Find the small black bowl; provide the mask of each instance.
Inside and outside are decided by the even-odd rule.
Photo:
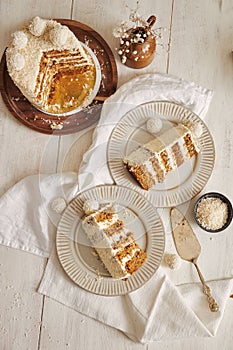
[[[225,230],[230,224],[232,220],[233,214],[233,212],[232,205],[228,198],[223,195],[223,194],[215,192],[210,192],[201,196],[196,202],[194,206],[194,216],[196,221],[199,226],[200,227],[204,230],[211,233],[216,233]],[[197,208],[200,202],[206,198],[217,198],[221,199],[221,201],[227,204],[228,210],[228,217],[226,223],[220,228],[216,230],[206,229],[208,228],[203,227],[197,217]]]

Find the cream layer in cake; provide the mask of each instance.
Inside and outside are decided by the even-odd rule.
[[[138,148],[127,156],[124,160],[126,167],[139,183],[143,189],[148,190],[156,184],[164,181],[167,173],[175,169],[199,152],[198,142],[195,136],[188,127],[182,124],[178,124],[178,125],[168,130],[158,137]]]
[[[126,228],[123,221],[119,217],[114,206],[112,205],[108,205],[86,216],[83,220],[82,225],[91,243],[97,252],[100,258],[113,278],[124,278],[135,272],[142,264],[146,258],[146,253],[138,245],[135,240],[134,234]]]
[[[37,17],[34,17],[31,22],[20,30],[12,34],[13,38],[11,43],[6,50],[6,56],[8,72],[14,82],[28,100],[37,107],[43,111],[50,113],[63,113],[82,105],[89,104],[88,99],[91,93],[95,83],[95,68],[91,57],[83,48],[81,44],[72,31],[66,26],[62,25],[54,20],[48,20]]]

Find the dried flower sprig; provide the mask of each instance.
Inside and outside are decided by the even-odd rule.
[[[128,30],[133,28],[136,29],[137,27],[141,27],[145,29],[147,29],[147,35],[151,34],[152,35],[157,39],[162,37],[162,31],[166,31],[166,28],[161,27],[153,29],[149,27],[149,23],[143,18],[134,10],[129,16],[129,21],[122,21],[117,27],[113,29],[113,36],[116,38],[126,38],[130,35],[127,34]],[[140,37],[139,33],[136,37]],[[145,36],[143,32],[144,37],[145,39]]]
[[[143,18],[138,12],[138,5],[136,10],[130,10],[129,21],[122,21],[113,31],[113,36],[120,39],[120,48],[118,51],[118,53],[121,58],[122,63],[125,64],[129,50],[130,45],[139,43],[143,44],[147,39],[149,35],[157,40],[162,38],[162,31],[165,31],[165,28],[158,28],[152,29],[150,23]],[[147,52],[149,47],[145,46],[144,50]],[[138,52],[134,52],[135,56]],[[135,57],[135,61],[139,58]],[[128,34],[130,30],[130,35]]]

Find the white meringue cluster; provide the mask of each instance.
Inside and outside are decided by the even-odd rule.
[[[11,35],[12,37],[12,44],[13,48],[10,49],[9,52],[10,53],[8,63],[11,69],[13,70],[20,71],[25,65],[25,61],[24,57],[18,50],[22,49],[25,47],[26,47],[28,40],[27,35],[22,31],[16,31]]]
[[[17,31],[15,32],[11,35],[13,39],[12,40],[12,45],[17,49],[22,49],[26,47],[28,40],[28,38],[26,34],[22,31]]]
[[[49,36],[52,43],[57,46],[62,46],[66,43],[68,36],[68,28],[59,24],[57,24],[54,28],[50,30]]]
[[[14,70],[19,71],[25,66],[25,61],[24,56],[17,51],[18,50],[12,49],[8,52],[10,53],[8,61],[8,66],[9,64],[10,69]]]
[[[69,31],[67,27],[57,22],[55,26],[49,31],[49,38],[51,42],[55,45],[59,47],[62,46],[66,43],[68,36]],[[38,37],[44,34],[46,27],[47,20],[43,19],[39,17],[34,17],[29,24],[28,28],[31,34],[37,37]]]
[[[54,198],[50,204],[52,210],[56,212],[57,213],[61,214],[64,210],[66,208],[67,204],[64,198],[62,197],[58,197]]]
[[[31,20],[31,21],[28,26],[28,28],[31,34],[37,37],[41,36],[44,32],[46,27],[46,20],[43,19],[37,16]]]
[[[147,130],[151,133],[158,133],[162,128],[162,122],[160,118],[154,117],[155,118],[150,118],[148,119],[146,124]]]

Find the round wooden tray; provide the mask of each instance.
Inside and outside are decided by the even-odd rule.
[[[47,134],[61,135],[73,133],[84,129],[94,124],[99,118],[104,100],[110,96],[116,91],[117,83],[117,69],[115,60],[112,52],[108,45],[105,41],[98,33],[88,26],[74,20],[62,19],[55,19],[60,23],[68,26],[78,38],[82,42],[91,48],[97,57],[99,61],[101,69],[102,77],[100,88],[96,97],[92,103],[82,111],[73,114],[67,117],[59,117],[46,114],[38,110],[30,104],[30,102],[26,99],[15,85],[9,75],[7,70],[5,53],[3,54],[0,65],[0,91],[7,107],[12,114],[23,124],[36,131]],[[62,122],[63,128],[59,130],[55,130],[50,127],[53,122],[58,124]]]

